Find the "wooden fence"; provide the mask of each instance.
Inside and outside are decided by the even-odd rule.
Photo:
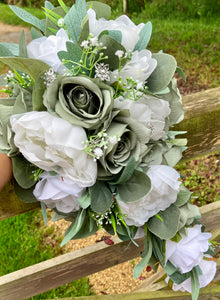
[[[0,300],[21,300],[33,296],[96,272],[134,258],[138,257],[143,245],[143,239],[138,240],[139,248],[132,244],[127,248],[128,244],[115,237],[113,246],[108,246],[103,242],[75,251],[54,258],[23,269],[6,275],[0,278]],[[220,88],[216,88],[183,97],[183,101],[185,112],[185,119],[174,129],[181,130],[187,130],[188,148],[183,159],[187,159],[212,152],[220,150]],[[96,296],[72,298],[63,298],[63,300],[111,300],[139,300],[152,299],[157,300],[168,299],[190,299],[189,293],[175,292],[166,289],[163,279],[164,272],[162,269],[145,281],[141,286],[131,293],[127,294],[117,295]],[[0,194],[0,219],[8,218],[23,212],[37,208],[37,204],[32,205],[26,204],[15,198],[13,192],[8,189],[7,200]],[[202,223],[206,226],[206,230],[212,232],[214,240],[220,241],[220,201],[217,201],[201,208],[202,216]],[[202,289],[198,300],[212,300],[220,299],[220,285],[215,285]],[[220,259],[217,259],[218,268],[215,280],[220,281]],[[215,252],[219,252],[219,247]]]

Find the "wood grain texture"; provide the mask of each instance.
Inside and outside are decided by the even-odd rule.
[[[103,242],[87,247],[83,249],[68,253],[46,261],[15,272],[1,277],[0,280],[0,299],[9,300],[18,300],[27,298],[75,280],[128,260],[139,256],[139,254],[143,247],[143,239],[136,240],[140,246],[139,248],[132,244],[124,243],[117,238],[116,237],[114,245],[108,246]],[[207,205],[207,207],[202,209],[203,213],[203,221],[207,226],[210,213],[213,215],[213,219],[217,218],[217,223],[214,219],[212,223],[215,230],[220,218],[220,202],[216,202],[216,205]],[[215,239],[219,238],[216,234]]]

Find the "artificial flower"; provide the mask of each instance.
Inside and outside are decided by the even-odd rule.
[[[118,80],[119,76],[119,74],[121,78],[124,83],[126,83],[127,79],[128,78],[132,78],[134,81],[143,83],[144,84],[148,78],[157,66],[157,60],[153,58],[151,53],[149,50],[143,49],[145,50],[137,51],[133,52],[131,60],[126,63],[124,67],[120,70],[120,74],[119,72],[118,70],[111,72],[111,78],[110,82],[112,83]]]
[[[113,105],[113,89],[109,86],[96,79],[92,79],[86,76],[76,76],[78,77],[63,76],[59,75],[48,88],[45,92],[44,97],[44,104],[47,108],[49,112],[55,113],[62,118],[74,125],[81,126],[88,129],[95,129],[101,126],[104,121],[109,118]]]
[[[204,254],[209,248],[209,240],[211,237],[211,233],[205,233],[201,232],[201,225],[195,225],[194,227],[188,228],[187,232],[187,236],[181,234],[182,237],[180,241],[177,243],[173,241],[169,240],[166,241],[166,256],[165,261],[170,261],[173,265],[179,269],[181,273],[186,273],[192,270],[193,267],[197,265],[202,261]]]
[[[57,33],[56,35],[51,35],[48,37],[44,36],[33,40],[27,45],[27,49],[28,57],[31,58],[40,60],[46,63],[51,66],[54,70],[55,71],[59,73],[63,73],[67,70],[62,64],[62,63],[56,54],[60,51],[66,51],[66,42],[70,40],[69,39],[67,34],[63,28],[61,28]]]
[[[200,262],[198,266],[199,266],[202,272],[202,275],[199,275],[199,282],[200,288],[202,288],[208,285],[214,278],[216,271],[216,263],[211,256],[207,255],[205,255],[203,259]],[[192,292],[191,283],[191,277],[179,284],[173,283],[172,288],[174,291],[178,291],[179,290],[183,292],[187,291],[190,293]],[[167,277],[166,280],[167,284],[169,281],[169,277]]]
[[[32,112],[12,116],[11,119],[12,129],[15,134],[14,140],[15,144],[26,159],[40,168],[46,171],[53,171],[62,176],[71,180],[82,187],[87,187],[92,185],[95,183],[97,174],[97,166],[93,159],[84,152],[84,143],[87,139],[87,137],[84,129],[80,127],[71,125],[70,123],[60,118],[54,116],[46,112]]]
[[[142,23],[138,25],[135,25],[130,19],[130,18],[125,15],[123,15],[118,18],[114,20],[105,20],[104,18],[100,18],[98,21],[96,18],[96,14],[94,10],[89,8],[88,12],[89,20],[89,28],[90,32],[96,36],[99,36],[100,33],[106,30],[112,30],[121,31],[122,35],[122,39],[121,43],[125,48],[127,51],[131,50],[131,52],[134,48],[139,39],[139,33],[142,28],[143,28],[144,24]]]
[[[45,172],[40,175],[40,180],[35,186],[33,193],[37,200],[44,202],[50,209],[56,208],[59,212],[68,213],[77,211],[81,208],[77,200],[79,198],[80,198],[85,190],[85,188],[80,186],[71,180],[63,177],[59,175],[55,175],[53,176],[46,172]]]
[[[122,213],[126,215],[125,220],[128,226],[134,225],[139,227],[145,224],[149,219],[151,217],[155,215],[160,211],[163,211],[176,201],[179,188],[180,184],[179,177],[179,173],[172,168],[167,166],[161,165],[155,165],[150,167],[147,173],[151,181],[151,188],[149,192],[144,197],[139,200],[134,202],[130,202],[126,203],[119,200],[117,200],[120,207]]]
[[[115,99],[114,104],[114,108],[124,109],[128,109],[131,117],[138,121],[144,125],[151,131],[150,139],[156,141],[160,139],[164,139],[166,135],[165,130],[165,125],[166,119],[169,115],[171,111],[170,112],[169,104],[167,101],[148,95],[142,95],[142,97],[136,101],[134,101],[127,99],[120,100],[121,98]]]
[[[107,136],[112,137],[117,137],[117,141],[114,143],[109,143],[104,150],[102,156],[99,161],[99,170],[98,175],[99,177],[106,176],[111,176],[119,173],[126,165],[128,161],[133,156],[138,164],[147,149],[147,143],[149,142],[150,136],[151,131],[136,120],[130,117],[123,116],[119,111],[117,116],[113,119],[110,125],[106,128],[106,132]]]

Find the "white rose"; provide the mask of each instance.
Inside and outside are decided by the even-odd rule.
[[[171,111],[169,106],[169,102],[149,95],[143,95],[138,101],[134,101],[127,99],[121,101],[120,98],[115,99],[114,104],[114,108],[124,109],[128,109],[132,118],[133,118],[145,125],[149,129],[151,129],[151,134],[150,138],[155,141],[161,139],[165,138],[166,134],[164,130],[165,126],[165,120],[169,115]]]
[[[133,80],[138,82],[145,83],[147,79],[151,74],[153,72],[157,65],[157,60],[153,58],[151,52],[145,49],[140,51],[135,51],[132,56],[131,60],[127,62],[120,72],[120,75],[124,83],[126,83],[126,79],[131,77]],[[110,77],[111,78],[110,82],[112,83],[118,80],[119,76],[118,70],[114,70],[116,71],[111,72]]]
[[[156,214],[160,211],[163,211],[176,201],[177,196],[179,189],[180,181],[178,181],[179,173],[172,168],[164,165],[155,165],[150,167],[147,173],[151,181],[151,190],[144,197],[137,201],[128,203],[118,201],[122,213],[126,215],[125,221],[129,226],[132,225],[139,227],[145,224],[148,220],[148,219]]]
[[[43,36],[43,37],[36,39],[35,39],[28,44],[27,49],[28,57],[31,58],[40,60],[46,63],[51,66],[54,70],[55,71],[59,73],[63,73],[67,70],[62,64],[60,60],[57,55],[58,51],[66,51],[66,42],[69,41],[67,34],[64,29],[60,29],[57,33],[56,35],[51,35],[48,37]]]
[[[213,261],[211,256],[205,255],[204,260],[203,258],[199,264],[199,268],[200,267],[203,274],[201,275],[199,275],[199,280],[200,288],[202,288],[208,285],[214,278],[216,271],[216,262]],[[183,292],[187,291],[190,293],[192,292],[191,287],[191,278],[189,278],[180,284],[173,283],[172,289],[175,291],[177,291],[179,290]],[[167,284],[169,281],[169,277],[167,277],[166,280]]]
[[[115,20],[105,20],[104,18],[100,18],[98,21],[96,18],[96,14],[94,10],[89,8],[88,12],[89,20],[89,28],[90,32],[96,36],[99,36],[100,33],[105,30],[117,30],[121,31],[122,35],[122,40],[121,44],[124,46],[127,51],[132,50],[133,50],[135,46],[139,39],[139,33],[142,28],[143,28],[144,24],[142,23],[136,26],[125,14],[121,16]]]
[[[77,199],[80,198],[85,190],[85,188],[80,186],[71,180],[63,177],[59,175],[51,176],[49,173],[45,172],[40,175],[41,179],[36,185],[33,193],[37,200],[44,202],[50,209],[56,208],[58,211],[67,213],[80,210],[80,206]]]
[[[96,182],[97,172],[97,165],[90,156],[85,153],[83,144],[87,139],[86,133],[84,129],[80,127],[71,125],[68,121],[55,117],[47,112],[38,112],[34,111],[19,115],[12,115],[11,120],[12,129],[15,133],[14,142],[26,159],[40,168],[46,171],[53,171],[60,175],[73,181],[81,187],[87,187],[92,185]]]
[[[211,233],[205,233],[201,232],[201,225],[196,225],[193,227],[188,229],[188,235],[186,236],[182,235],[182,239],[177,243],[170,240],[166,240],[166,256],[165,261],[169,260],[173,265],[179,269],[181,273],[186,273],[192,270],[194,266],[198,265],[202,261],[204,254],[209,248],[209,241],[208,241],[211,237]]]

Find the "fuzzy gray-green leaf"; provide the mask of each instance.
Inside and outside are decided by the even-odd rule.
[[[26,189],[31,188],[36,182],[34,181],[33,172],[33,171],[37,169],[27,161],[24,157],[20,155],[16,155],[18,156],[12,157],[13,173],[14,177],[19,185],[23,188]]]
[[[151,187],[151,182],[149,177],[144,173],[140,171],[135,170],[132,176],[129,180],[122,184],[119,184],[117,187],[120,200],[126,203],[129,202],[133,202],[138,200],[148,193]]]
[[[40,31],[45,32],[46,27],[45,26],[45,25],[41,20],[29,13],[23,9],[19,7],[13,5],[9,5],[10,8],[19,18],[28,23],[31,24],[40,30]]]
[[[21,33],[19,44],[19,57],[27,58],[27,50],[26,39],[26,35],[24,29],[23,29]]]
[[[72,67],[74,64],[74,62],[79,62],[82,56],[82,50],[78,45],[71,42],[68,42],[66,43],[67,51],[61,51],[57,53],[58,56],[61,61],[63,60],[61,59],[69,60],[72,62],[65,64],[66,67],[70,69],[72,69]]]
[[[0,57],[0,61],[17,70],[25,73],[29,75],[34,79],[36,79],[40,72],[45,72],[49,70],[50,66],[43,62],[39,60],[29,58],[11,57]]]
[[[151,22],[147,22],[141,30],[139,34],[139,39],[136,45],[135,46],[134,51],[138,50],[139,51],[146,49],[147,46],[150,40],[152,32],[152,24]]]
[[[108,19],[110,17],[111,13],[111,7],[108,5],[104,3],[96,1],[89,1],[85,4],[87,5],[87,9],[92,8],[94,11],[95,9],[96,14],[96,18],[98,19],[102,17],[106,19]]]
[[[149,87],[150,92],[154,93],[159,92],[165,89],[168,85],[173,77],[176,70],[177,65],[176,61],[174,57],[168,54],[162,53],[156,53],[158,54],[154,54],[151,56],[157,60],[157,66],[155,70],[153,72],[148,79],[147,83],[148,89]]]
[[[105,183],[100,181],[97,181],[93,186],[89,188],[89,190],[91,201],[91,209],[97,213],[101,214],[105,212],[111,207],[113,200],[112,194],[110,190],[106,187]]]
[[[1,54],[1,52],[0,53],[0,56],[18,56],[19,54],[19,45],[14,43],[8,43],[2,42],[4,43],[0,43],[0,51],[1,51],[1,47],[2,45],[4,48],[2,48],[3,52],[5,48],[7,49],[10,51],[7,53],[10,53],[10,55],[5,55]]]

